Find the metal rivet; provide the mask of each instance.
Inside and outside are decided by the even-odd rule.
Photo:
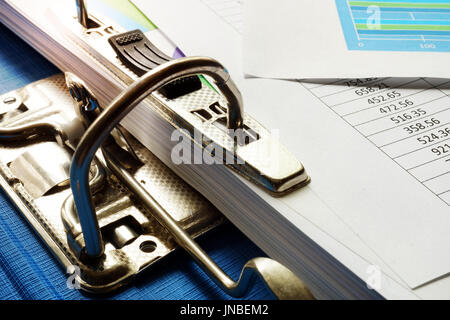
[[[5,104],[12,104],[16,102],[18,100],[14,97],[8,97],[4,99],[3,102]]]
[[[150,253],[156,250],[157,246],[157,244],[153,241],[148,240],[143,242],[140,245],[140,250],[146,253]]]

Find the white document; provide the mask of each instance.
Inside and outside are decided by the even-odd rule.
[[[420,76],[450,78],[450,3],[443,1],[400,1],[306,0],[247,0],[244,4],[244,70],[248,75],[271,78],[297,79],[306,78],[352,78],[372,76],[416,77]]]
[[[422,88],[424,80],[416,79],[395,80],[391,79],[367,79],[370,89],[352,86],[353,82],[320,85],[272,80],[244,79],[241,62],[241,38],[238,31],[225,21],[211,8],[213,1],[200,0],[172,1],[146,1],[134,0],[136,4],[189,55],[209,55],[223,62],[243,92],[246,111],[269,128],[281,130],[281,140],[295,156],[302,161],[312,178],[312,182],[306,189],[281,199],[273,199],[255,188],[257,193],[295,224],[295,213],[310,220],[312,216],[308,211],[315,211],[317,226],[343,241],[352,238],[342,230],[326,224],[327,219],[333,215],[353,230],[357,238],[367,245],[413,289],[450,272],[450,211],[448,195],[449,157],[444,146],[448,141],[444,131],[441,138],[430,143],[430,147],[420,145],[414,123],[406,121],[404,125],[397,125],[382,113],[373,115],[374,111],[386,106],[388,115],[399,116],[393,112],[398,102],[409,97],[413,103],[426,109],[427,117],[418,117],[416,123],[430,119],[423,136],[448,127],[448,111],[450,100],[438,89],[430,89],[429,82]],[[391,103],[380,102],[376,108],[370,110],[369,98],[385,99],[394,96]],[[314,195],[323,203],[319,210],[312,205]],[[361,256],[371,255],[367,247],[364,252],[355,251]],[[404,127],[411,126],[415,132],[410,135]],[[362,89],[370,91],[361,95],[354,91]],[[430,149],[441,149],[441,156]],[[359,276],[364,277],[363,270],[359,269]],[[357,266],[347,265],[351,270]]]

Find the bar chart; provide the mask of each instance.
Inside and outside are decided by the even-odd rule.
[[[450,51],[450,1],[436,0],[383,0],[356,1],[350,0],[335,0],[347,45],[349,50],[407,51],[427,51],[446,52]]]

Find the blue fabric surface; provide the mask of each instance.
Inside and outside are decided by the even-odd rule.
[[[106,297],[90,296],[79,291],[67,289],[65,272],[59,265],[45,245],[37,236],[27,222],[15,208],[0,187],[0,299],[92,299],[96,298],[109,299],[230,299],[217,288],[189,257],[181,250],[175,252],[165,260],[144,272],[124,289]],[[0,94],[7,92],[60,71],[0,23]],[[202,237],[199,241],[202,246],[228,274],[237,280],[242,267],[248,259],[265,255],[258,248],[231,224],[226,224]],[[259,280],[245,298],[250,299],[272,299],[273,297]]]

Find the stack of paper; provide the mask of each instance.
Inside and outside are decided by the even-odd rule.
[[[235,224],[272,257],[287,265],[302,278],[318,298],[363,298],[378,297],[377,292],[388,298],[449,298],[450,279],[443,277],[449,272],[450,260],[448,245],[450,239],[449,190],[449,163],[445,145],[448,141],[450,101],[446,94],[444,80],[375,78],[316,83],[244,78],[242,47],[241,1],[197,0],[161,0],[143,1],[137,0],[133,3],[154,22],[188,55],[204,55],[219,59],[227,68],[243,93],[246,111],[269,129],[279,129],[282,142],[305,166],[312,178],[310,185],[285,197],[276,199],[220,165],[173,165],[170,156],[173,143],[169,140],[173,128],[144,102],[124,120],[123,125],[163,161],[210,200]],[[35,47],[64,71],[74,71],[86,81],[104,104],[108,103],[126,86],[92,56],[73,44],[48,15],[52,1],[44,1],[35,6],[24,0],[0,1],[0,19]],[[75,13],[74,4],[69,0],[67,8]],[[431,134],[440,137],[429,142]]]

